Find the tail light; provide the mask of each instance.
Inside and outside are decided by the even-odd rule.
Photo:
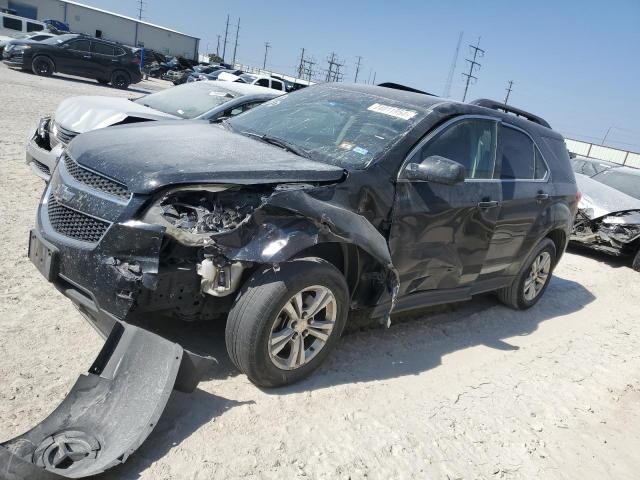
[[[134,56],[132,60],[132,63],[138,65],[140,65],[140,58],[139,58],[136,56]]]
[[[579,191],[577,191],[575,196],[577,203],[581,203],[580,202],[582,199],[582,193]]]

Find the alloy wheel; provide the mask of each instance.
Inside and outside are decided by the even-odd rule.
[[[524,298],[529,302],[533,301],[540,293],[546,284],[548,282],[551,268],[551,255],[547,252],[543,250],[536,258],[532,264],[527,278],[524,284]]]
[[[269,356],[275,366],[284,370],[294,370],[302,367],[311,361],[325,346],[334,328],[337,316],[337,303],[334,295],[329,288],[321,286],[312,286],[299,291],[286,302],[276,318],[269,337]]]

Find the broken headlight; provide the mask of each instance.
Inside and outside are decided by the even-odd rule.
[[[39,121],[37,129],[37,134],[40,138],[45,139],[47,139],[49,134],[49,127],[51,119],[50,117],[42,117]]]
[[[222,185],[183,188],[174,190],[166,194],[149,208],[141,219],[145,222],[162,225],[166,228],[167,234],[184,244],[195,246],[204,245],[211,235],[233,230],[249,219],[255,208],[261,204],[262,193],[257,191],[240,189]]]

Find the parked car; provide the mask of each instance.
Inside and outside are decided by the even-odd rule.
[[[143,79],[140,70],[140,60],[130,48],[116,43],[76,34],[64,34],[39,42],[26,45],[16,45],[10,52],[4,51],[3,56],[3,62],[9,66],[30,70],[37,75],[50,76],[57,72],[88,78],[93,78],[102,84],[108,84],[119,89],[127,89],[130,84],[139,82]]]
[[[45,23],[8,13],[0,12],[0,40],[8,40],[15,38],[19,35],[37,32],[45,30],[46,26]]]
[[[640,170],[616,165],[603,170],[590,177],[580,174],[575,174],[582,196],[571,236],[571,241],[595,250],[618,256],[630,257],[632,268],[640,272]]]
[[[259,87],[207,81],[167,89],[132,100],[121,98],[94,96],[82,96],[68,98],[61,103],[52,118],[46,116],[40,120],[38,126],[29,138],[26,150],[26,160],[36,175],[48,181],[62,151],[74,137],[81,133],[116,125],[162,120],[196,119],[214,121],[222,117],[229,118],[254,107],[281,94],[270,89]]]
[[[210,80],[221,80],[220,76],[224,74],[236,75],[241,75],[243,72],[237,69],[218,69],[211,73],[191,73],[187,79],[187,82],[201,81]]]
[[[251,85],[256,85],[283,91],[287,91],[285,84],[282,80],[274,78],[269,76],[252,74],[246,73],[238,75],[230,72],[220,73],[219,79],[226,81],[250,84]]]
[[[3,53],[4,49],[8,47],[13,48],[13,46],[28,44],[32,42],[37,42],[51,38],[55,36],[55,34],[44,32],[33,32],[35,33],[21,34],[17,35],[15,38],[3,40],[0,40],[0,55]]]
[[[611,162],[590,158],[577,156],[571,159],[572,165],[574,172],[591,177],[611,168],[618,167],[621,165]]]
[[[226,346],[233,363],[255,383],[270,388],[303,379],[319,366],[338,342],[351,309],[387,321],[390,313],[468,299],[481,292],[496,291],[500,300],[514,309],[527,309],[539,302],[565,249],[577,207],[577,190],[564,139],[541,118],[487,99],[468,104],[377,86],[322,84],[282,96],[224,122],[157,122],[108,128],[79,135],[68,146],[44,194],[30,239],[30,257],[40,271],[77,305],[90,322],[106,336],[116,321],[141,325],[163,314],[182,320],[226,319]]]

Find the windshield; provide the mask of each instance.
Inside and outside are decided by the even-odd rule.
[[[340,166],[363,168],[376,159],[378,155],[395,143],[400,137],[426,116],[427,110],[374,95],[334,88],[308,88],[270,101],[228,121],[228,125],[236,132],[279,139],[305,152],[311,159]]]
[[[605,171],[593,177],[593,179],[598,181],[613,188],[637,199],[640,199],[640,175],[626,173],[616,168],[613,168]]]
[[[211,110],[228,102],[232,99],[241,96],[240,94],[210,83],[204,82],[193,82],[174,87],[139,98],[135,102],[163,112],[175,115],[185,119],[193,119]]]
[[[251,84],[258,79],[258,77],[250,74],[243,74],[238,78],[244,82],[250,84]]]

